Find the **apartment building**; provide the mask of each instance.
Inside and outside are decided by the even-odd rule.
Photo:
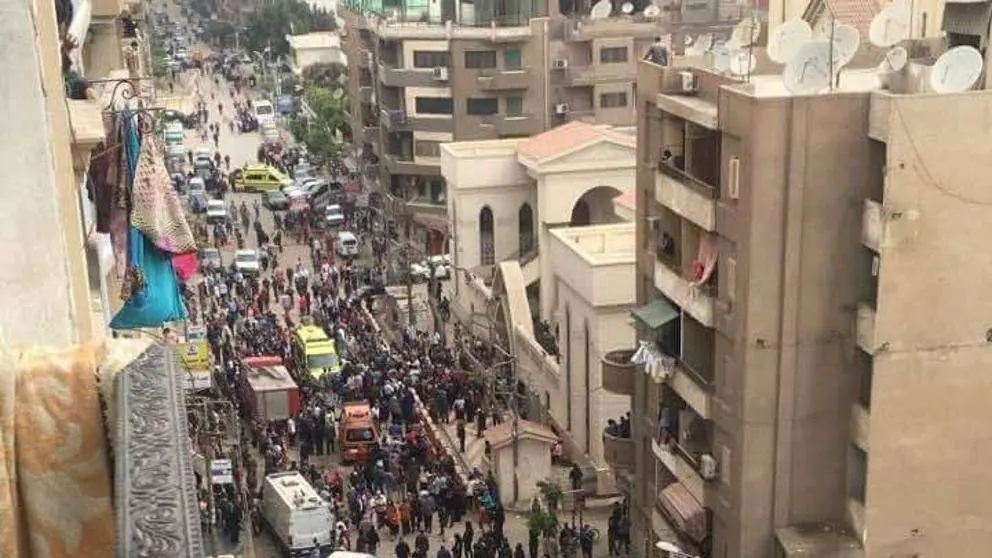
[[[488,4],[461,2],[440,5],[409,2],[392,5],[356,1],[342,5],[341,14],[346,23],[343,43],[349,62],[350,119],[354,141],[368,152],[367,179],[372,188],[377,181],[384,191],[408,202],[416,220],[444,223],[447,187],[440,173],[440,145],[444,142],[526,137],[573,120],[625,126],[634,125],[634,84],[637,64],[653,41],[671,25],[673,11],[658,19],[622,14],[618,4],[614,17],[589,19],[590,3],[562,4],[555,2]],[[713,2],[703,18],[696,9],[683,25],[703,26],[738,17],[739,6]]]
[[[637,310],[632,312],[644,352],[636,365],[624,358],[604,359],[603,386],[632,395],[632,437],[604,436],[604,451],[630,497],[639,553],[658,555],[653,544],[663,539],[704,556],[746,558],[809,556],[983,556],[992,539],[992,505],[974,489],[987,482],[985,434],[992,385],[984,374],[992,360],[988,314],[992,301],[981,285],[988,267],[984,245],[992,203],[979,177],[992,172],[992,148],[978,139],[988,130],[992,92],[983,90],[941,95],[926,91],[927,64],[944,49],[911,42],[908,67],[883,90],[875,68],[844,70],[836,89],[817,95],[790,95],[778,75],[756,75],[743,84],[701,70],[640,64],[638,79],[637,257]],[[683,72],[692,72],[696,88],[684,90]]]
[[[141,3],[118,0],[84,0],[72,3],[72,11],[57,10],[55,1],[12,3],[0,23],[7,44],[0,56],[0,65],[13,79],[6,80],[0,117],[6,124],[0,133],[4,149],[0,155],[5,176],[18,179],[0,190],[0,207],[4,207],[4,224],[0,229],[0,285],[4,286],[0,307],[5,308],[0,324],[5,341],[64,346],[105,335],[110,317],[120,304],[109,236],[93,232],[93,205],[87,194],[87,177],[92,153],[105,138],[104,112],[114,83],[100,83],[104,80],[138,78],[148,73],[148,49],[142,31],[132,34],[122,28],[120,15],[126,8],[139,23],[143,15]],[[62,36],[73,36],[77,48],[68,48]],[[73,76],[84,76],[89,87],[81,87]]]

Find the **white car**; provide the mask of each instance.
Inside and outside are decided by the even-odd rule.
[[[352,232],[342,231],[337,234],[337,251],[339,256],[344,257],[348,257],[357,256],[359,252],[359,246],[358,239]]]
[[[345,218],[341,206],[337,204],[331,204],[326,207],[325,212],[325,224],[329,227],[336,227],[344,224]]]
[[[235,269],[246,275],[258,275],[261,270],[261,263],[259,255],[257,251],[253,249],[243,249],[237,251],[235,255]]]
[[[207,222],[212,224],[226,222],[228,218],[228,208],[226,202],[222,200],[208,200],[206,206],[206,216]]]

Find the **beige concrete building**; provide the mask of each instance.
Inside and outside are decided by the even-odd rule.
[[[637,65],[656,36],[661,36],[682,13],[668,10],[660,19],[618,14],[604,19],[589,19],[590,3],[538,2],[478,6],[468,1],[441,5],[409,2],[389,7],[373,2],[351,2],[340,5],[345,24],[344,48],[349,60],[352,135],[370,156],[367,178],[371,187],[378,181],[384,191],[406,201],[421,224],[444,215],[447,185],[440,171],[440,145],[444,142],[526,137],[565,123],[579,121],[628,126],[634,124],[633,87]],[[738,18],[741,9],[735,3],[704,0],[686,8],[685,25],[708,29],[711,22]],[[732,23],[722,23],[720,28],[728,30]]]
[[[448,143],[442,146],[442,174],[451,188],[447,211],[452,233],[452,256],[456,269],[452,296],[454,310],[465,323],[473,323],[481,335],[496,334],[518,359],[521,375],[545,421],[553,425],[571,454],[583,462],[600,493],[615,492],[614,478],[604,461],[601,432],[608,419],[621,417],[630,407],[627,398],[602,390],[599,358],[609,351],[630,347],[635,335],[628,316],[636,299],[630,286],[634,276],[634,224],[619,217],[614,199],[633,196],[635,173],[635,148],[633,136],[583,123],[572,123],[527,139],[486,140]],[[554,325],[557,332],[559,356],[552,355],[553,348],[541,343],[534,324],[543,320]],[[499,324],[495,332],[489,330],[491,320]]]
[[[27,342],[63,346],[105,334],[111,313],[119,307],[108,240],[92,232],[92,206],[87,199],[86,178],[92,150],[105,138],[103,111],[107,99],[68,100],[62,61],[59,27],[53,2],[13,3],[0,23],[7,44],[0,55],[0,65],[9,76],[0,108],[0,117],[6,124],[0,132],[0,140],[6,147],[0,156],[6,176],[18,178],[0,190],[0,203],[5,215],[0,231],[0,283],[2,290],[0,336],[9,343]],[[110,77],[137,77],[146,69],[147,49],[140,31],[137,37],[124,38],[117,16],[127,7],[136,18],[142,18],[141,5],[107,0],[74,2],[73,18],[60,24],[81,46],[66,53],[72,69],[92,81]],[[94,85],[89,94],[99,98],[104,85]]]
[[[316,64],[338,64],[347,65],[347,59],[341,48],[341,40],[336,32],[316,32],[300,35],[287,35],[286,38],[289,43],[292,63],[293,74],[300,75],[306,67]]]
[[[844,70],[835,91],[803,96],[789,94],[778,75],[757,75],[742,84],[698,70],[641,63],[638,79],[637,260],[638,335],[650,351],[643,366],[621,358],[604,360],[603,383],[632,396],[632,438],[604,437],[605,452],[630,496],[639,552],[649,556],[668,523],[679,531],[678,545],[706,556],[750,558],[806,556],[984,556],[992,539],[992,508],[976,488],[986,483],[984,430],[992,386],[983,373],[992,362],[987,314],[992,300],[982,294],[984,240],[992,202],[979,178],[992,172],[990,147],[983,141],[992,102],[989,90],[939,95],[926,90],[930,59],[913,59],[884,91],[874,68]],[[686,95],[681,86],[683,71],[693,72],[698,89]]]

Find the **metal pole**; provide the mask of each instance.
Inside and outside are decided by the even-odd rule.
[[[516,362],[516,358],[512,357],[509,364],[512,368],[512,389],[511,393],[512,401],[512,413],[513,411],[512,424],[513,460],[514,474],[513,481],[514,495],[513,500],[517,502],[519,493],[519,479],[518,475],[519,461],[519,428],[518,387],[519,381],[518,374],[519,368]]]

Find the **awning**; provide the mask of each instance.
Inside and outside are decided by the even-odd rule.
[[[695,498],[683,484],[675,482],[663,489],[659,496],[662,507],[678,530],[695,541],[700,542],[704,539],[707,533],[707,522],[705,509]]]
[[[965,2],[949,0],[945,3],[942,24],[942,30],[949,33],[974,36],[980,37],[980,44],[983,49],[986,44],[989,25],[992,14],[992,2]]]
[[[666,300],[659,298],[644,306],[635,309],[631,311],[632,316],[637,320],[640,325],[650,330],[655,330],[673,320],[679,316],[679,310],[671,305]]]

